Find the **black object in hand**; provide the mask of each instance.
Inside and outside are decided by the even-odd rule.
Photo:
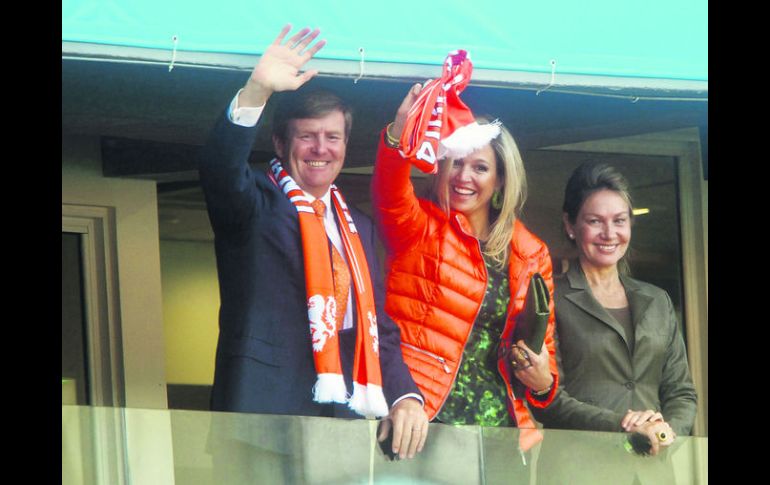
[[[504,360],[512,378],[511,386],[515,397],[524,396],[526,388],[514,375],[514,371],[528,367],[531,363],[528,354],[514,344],[520,340],[524,340],[525,344],[536,354],[540,353],[543,344],[550,315],[550,294],[545,281],[540,273],[534,273],[530,278],[523,308],[517,317],[511,340],[502,340],[498,349],[498,357]],[[523,352],[526,357],[528,364],[511,361],[515,351]],[[524,367],[519,366],[521,363]]]
[[[398,455],[392,451],[393,431],[391,428],[386,438],[382,441],[378,443],[382,451],[389,460],[393,461],[398,459]],[[383,421],[380,421],[377,431],[377,436],[379,436],[383,425]]]
[[[637,454],[646,456],[650,454],[652,446],[651,442],[648,436],[640,433],[632,433],[628,436],[626,448],[630,447]]]
[[[517,317],[513,338],[513,343],[518,342],[521,338],[531,350],[537,354],[540,353],[543,343],[550,314],[550,295],[544,279],[540,273],[535,273],[531,276],[530,280],[524,306],[521,312]]]

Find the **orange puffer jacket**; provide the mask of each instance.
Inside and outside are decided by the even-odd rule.
[[[373,178],[373,207],[388,253],[387,262],[386,311],[400,327],[404,359],[426,401],[425,408],[430,420],[436,416],[447,398],[457,374],[464,349],[481,306],[487,283],[487,273],[479,245],[464,214],[453,211],[448,215],[432,202],[416,198],[410,178],[411,164],[399,154],[398,150],[388,147],[381,136]],[[532,397],[528,388],[524,396],[514,396],[510,378],[501,359],[497,366],[507,386],[508,408],[519,428],[534,428],[535,424],[522,400],[526,397],[531,406],[545,407],[552,401],[558,385],[558,370],[555,357],[552,266],[547,246],[516,220],[509,262],[509,278],[511,293],[507,318],[501,341],[510,340],[516,317],[523,308],[529,277],[539,271],[546,281],[551,297],[551,316],[548,323],[545,342],[550,356],[550,370],[554,377],[554,386],[545,400],[538,400]],[[540,438],[537,432],[532,443],[521,443],[526,450]]]

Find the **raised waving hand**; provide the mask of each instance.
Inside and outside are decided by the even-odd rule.
[[[238,102],[240,107],[255,107],[264,105],[269,97],[275,92],[296,90],[317,74],[317,70],[300,71],[305,64],[326,44],[325,40],[314,42],[320,33],[319,29],[304,28],[285,40],[292,27],[288,23],[281,31],[272,44],[265,50],[251,74],[249,79],[239,97]]]

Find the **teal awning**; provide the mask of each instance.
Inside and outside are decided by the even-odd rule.
[[[555,75],[590,76],[695,81],[708,81],[708,4],[706,0],[552,0],[545,2],[506,0],[443,0],[439,2],[390,0],[384,2],[297,0],[286,1],[222,0],[208,2],[129,0],[62,0],[62,42],[81,43],[173,51],[175,46],[179,53],[212,53],[258,55],[273,39],[283,25],[319,27],[329,44],[317,55],[318,59],[345,61],[351,66],[360,64],[363,49],[364,71],[368,63],[390,63],[416,65],[440,65],[449,51],[460,48],[470,52],[474,69],[551,75],[553,59]]]

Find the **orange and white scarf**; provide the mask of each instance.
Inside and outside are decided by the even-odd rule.
[[[484,124],[478,124],[471,110],[460,98],[460,94],[470,82],[472,71],[472,64],[469,52],[459,49],[449,53],[444,62],[441,77],[425,84],[409,111],[400,140],[401,154],[420,170],[426,173],[436,173],[438,169],[437,161],[444,158],[457,159],[462,158],[487,144],[500,134],[500,121],[495,121]]]
[[[352,410],[369,418],[387,416],[388,408],[382,389],[382,377],[379,358],[379,346],[374,293],[365,253],[352,218],[341,194],[335,185],[331,185],[331,200],[338,217],[340,232],[352,279],[351,291],[355,291],[357,325],[353,372],[353,394],[349,395],[345,385],[340,358],[332,266],[327,237],[323,222],[317,217],[308,197],[285,170],[276,158],[270,162],[271,178],[284,192],[297,210],[303,247],[309,327],[312,338],[314,361],[318,378],[313,388],[314,401],[321,403],[347,403]]]

